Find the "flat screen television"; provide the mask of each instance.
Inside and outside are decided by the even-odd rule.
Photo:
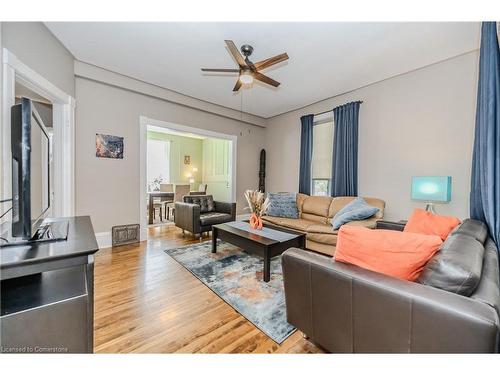
[[[12,237],[21,237],[25,240],[35,239],[43,221],[50,209],[50,138],[46,128],[31,100],[23,97],[19,104],[14,105],[11,109],[11,138],[12,160]]]

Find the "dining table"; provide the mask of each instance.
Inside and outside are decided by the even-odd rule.
[[[149,219],[148,222],[149,224],[153,224],[154,220],[153,213],[154,215],[154,199],[157,198],[163,199],[164,202],[173,202],[174,200],[174,192],[149,191],[151,192],[147,192],[148,196],[148,215]],[[190,195],[204,195],[207,193],[203,192],[195,191],[190,191]]]

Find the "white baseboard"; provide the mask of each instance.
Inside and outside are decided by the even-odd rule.
[[[140,241],[146,241],[148,238],[148,233],[146,232],[148,232],[147,228],[141,228],[140,231]]]
[[[112,237],[111,232],[101,232],[99,233],[95,233],[96,238],[98,245],[100,249],[110,247],[112,246]]]

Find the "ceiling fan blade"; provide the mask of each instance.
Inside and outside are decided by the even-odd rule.
[[[242,84],[240,80],[238,79],[233,89],[233,92],[235,92],[239,90],[241,88]]]
[[[235,59],[238,64],[241,68],[245,68],[248,66],[247,65],[242,55],[241,55],[233,41],[229,40],[225,40],[225,42],[230,52]]]
[[[288,53],[282,53],[284,54],[277,55],[273,57],[254,63],[255,68],[258,70],[264,69],[281,62],[286,60],[289,58],[287,54]]]
[[[234,73],[239,73],[240,70],[238,69],[217,69],[205,68],[201,68],[201,71],[206,72],[217,72]]]
[[[263,74],[258,72],[255,72],[254,71],[253,76],[255,79],[270,85],[276,87],[277,87],[281,84],[280,83],[267,76]]]

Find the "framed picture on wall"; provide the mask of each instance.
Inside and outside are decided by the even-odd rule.
[[[190,165],[191,163],[190,157],[189,155],[185,155],[184,158],[184,164],[186,165]]]
[[[102,134],[96,134],[96,157],[102,158],[106,158],[123,159],[124,145],[124,138],[117,136]]]

